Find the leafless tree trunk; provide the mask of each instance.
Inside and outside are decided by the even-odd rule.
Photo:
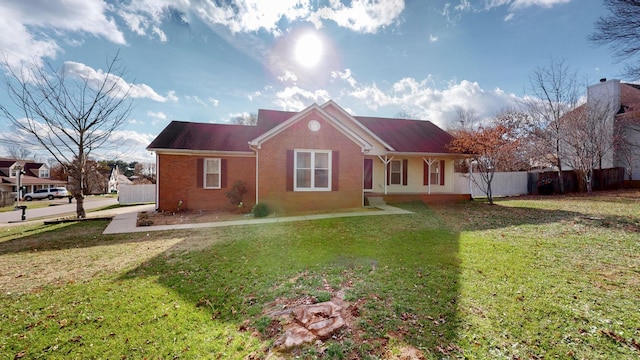
[[[532,93],[532,97],[528,97],[524,104],[535,124],[532,134],[536,139],[536,143],[540,145],[540,155],[551,160],[558,171],[558,177],[561,194],[565,192],[562,176],[563,158],[563,149],[567,131],[560,120],[564,114],[576,108],[578,100],[579,88],[576,73],[567,66],[564,60],[552,60],[548,66],[536,68],[530,77],[530,86]]]
[[[623,116],[615,123],[615,131],[620,141],[615,144],[616,160],[620,163],[624,165],[628,180],[632,180],[634,171],[635,164],[640,157],[640,143],[638,143],[636,139],[640,139],[640,126],[635,124],[635,119],[629,118]]]
[[[72,178],[70,185],[77,204],[76,211],[78,219],[86,216],[83,204],[87,160],[93,151],[106,145],[112,132],[122,127],[130,114],[132,106],[129,98],[130,88],[122,78],[124,71],[117,54],[107,62],[106,70],[98,72],[98,76],[68,76],[64,67],[57,72],[48,62],[44,68],[35,63],[25,64],[19,69],[12,69],[6,60],[3,65],[7,71],[6,80],[8,94],[15,106],[0,105],[0,113],[10,121],[27,142],[47,150]]]
[[[602,169],[603,159],[607,158],[612,166],[614,161],[613,152],[620,138],[616,133],[614,124],[615,106],[608,98],[599,100],[592,100],[580,108],[567,115],[561,120],[565,126],[567,134],[565,138],[566,148],[565,162],[570,166],[582,177],[588,193],[592,195],[593,187],[593,174],[595,169]]]

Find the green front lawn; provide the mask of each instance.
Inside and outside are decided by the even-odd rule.
[[[279,355],[289,358],[366,359],[399,358],[418,348],[425,358],[522,359],[539,358],[630,359],[640,356],[640,201],[637,193],[622,193],[623,196],[577,197],[500,200],[495,206],[474,202],[429,207],[418,203],[399,205],[415,215],[376,216],[127,235],[100,235],[107,223],[101,221],[42,226],[0,228],[0,358],[204,358],[266,358],[282,329],[264,314],[307,300],[324,301],[341,294],[350,305],[349,327],[323,343],[307,345]]]

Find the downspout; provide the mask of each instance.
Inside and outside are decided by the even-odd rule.
[[[258,147],[253,147],[250,143],[249,145],[250,149],[255,152],[255,204],[258,204],[259,200],[258,188],[259,188],[259,177],[258,168],[259,170],[258,162],[259,158],[258,153]]]
[[[157,152],[155,153],[156,161],[156,182],[155,201],[155,210],[158,211],[159,207],[159,185],[160,187],[159,180],[159,167],[160,169],[159,162],[159,156]],[[117,169],[117,164],[116,167]]]

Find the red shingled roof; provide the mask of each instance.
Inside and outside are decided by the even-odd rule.
[[[297,113],[268,110],[258,110],[258,126],[251,126],[230,124],[201,123],[178,121],[173,121],[153,140],[148,149],[206,150],[211,151],[251,151],[247,143]]]
[[[355,118],[389,145],[397,152],[436,153],[451,153],[446,146],[453,140],[453,136],[429,121],[398,119],[367,117],[356,116]]]
[[[147,149],[166,149],[216,151],[249,151],[248,142],[254,139],[297,114],[296,112],[291,112],[271,110],[259,110],[257,126],[253,126],[172,121],[152,142]],[[446,146],[453,138],[452,136],[429,121],[367,117],[354,117],[372,132],[389,145],[397,152],[434,153],[450,153]]]

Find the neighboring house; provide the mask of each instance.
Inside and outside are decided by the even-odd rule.
[[[22,171],[20,178],[20,183],[23,188],[22,193],[23,194],[44,188],[57,187],[63,187],[67,185],[66,181],[55,180],[50,178],[50,169],[46,164],[25,160],[12,159],[4,158],[0,158],[0,191],[16,193],[18,184],[18,174]]]
[[[314,104],[299,112],[260,110],[256,126],[221,124],[213,124],[173,121],[154,139],[147,149],[156,152],[157,176],[157,209],[176,211],[178,207],[190,209],[225,209],[231,206],[225,195],[236,181],[243,181],[249,190],[244,199],[245,206],[251,206],[257,202],[264,203],[273,211],[279,213],[354,208],[366,205],[369,197],[383,197],[387,200],[469,199],[469,194],[454,194],[454,160],[462,156],[447,150],[452,136],[429,121],[352,116],[331,100],[322,105]]]
[[[601,79],[600,82],[587,88],[587,102],[565,116],[579,118],[587,116],[595,116],[602,119],[604,124],[609,124],[605,127],[608,133],[602,141],[607,141],[608,146],[600,146],[608,150],[601,158],[599,167],[604,169],[618,167],[622,167],[626,169],[628,180],[640,180],[640,84],[622,83],[618,80]]]
[[[117,192],[121,184],[129,185],[133,183],[132,181],[128,179],[125,175],[121,174],[117,165],[112,169],[108,183],[108,192],[110,193]]]

